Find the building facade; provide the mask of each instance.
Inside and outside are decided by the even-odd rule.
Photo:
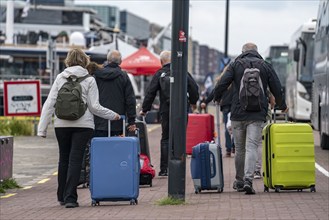
[[[137,39],[138,40],[148,40],[150,36],[150,23],[149,21],[125,10],[120,12],[120,30],[124,33]]]

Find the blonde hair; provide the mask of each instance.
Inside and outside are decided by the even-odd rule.
[[[80,66],[84,68],[88,65],[90,61],[89,56],[87,56],[83,50],[79,48],[74,48],[69,51],[66,58],[64,62],[66,66],[67,67],[76,66]]]
[[[219,82],[226,71],[228,69],[229,65],[228,63],[224,68],[223,70],[215,80],[217,81],[215,82]],[[233,83],[231,83],[227,89],[228,90],[231,88]]]

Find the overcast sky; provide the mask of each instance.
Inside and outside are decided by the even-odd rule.
[[[275,45],[288,44],[291,36],[300,25],[312,18],[316,18],[319,2],[319,0],[230,0],[228,54],[233,55],[240,54],[242,45],[247,42],[255,42],[258,46],[259,52],[262,53],[271,45]],[[190,0],[189,21],[190,31],[189,35],[200,44],[204,44],[217,49],[223,52],[225,41],[225,18],[226,0]],[[130,0],[75,0],[75,2],[86,4],[99,4],[116,6],[121,10],[126,10],[134,14],[160,25],[165,26],[172,20],[172,0],[150,0],[146,1]]]

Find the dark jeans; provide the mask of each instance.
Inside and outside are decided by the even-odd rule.
[[[55,128],[56,137],[58,142],[59,148],[58,180],[57,199],[66,203],[72,203],[77,202],[78,196],[77,192],[77,188],[79,181],[81,170],[84,153],[88,142],[91,138],[93,133],[93,129],[87,128],[75,128]]]
[[[169,153],[168,155],[169,149],[169,112],[162,112],[161,115],[161,121],[162,133],[161,140],[160,163],[160,170],[167,170],[168,166],[168,161]]]

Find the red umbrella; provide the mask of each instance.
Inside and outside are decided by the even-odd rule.
[[[142,47],[137,51],[124,59],[121,64],[121,68],[134,75],[151,75],[155,74],[156,71],[161,68],[161,64],[159,58],[158,58],[148,50],[144,47]]]

